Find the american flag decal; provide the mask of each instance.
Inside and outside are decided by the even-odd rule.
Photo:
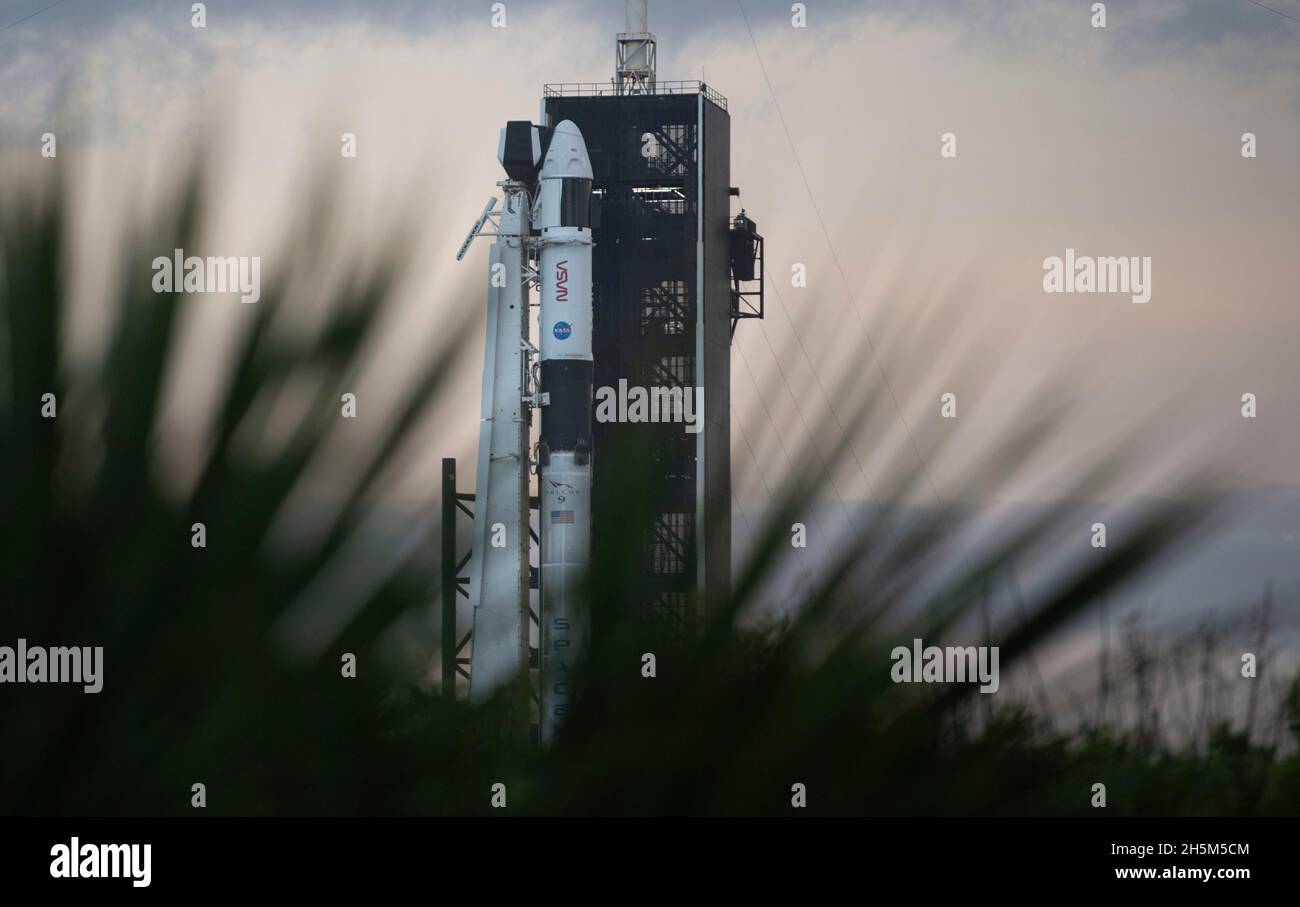
[[[574,511],[570,510],[555,510],[551,512],[551,524],[574,524]]]

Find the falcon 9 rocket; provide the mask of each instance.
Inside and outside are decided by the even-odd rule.
[[[539,310],[541,427],[539,457],[541,724],[542,741],[552,740],[573,696],[575,660],[586,636],[586,621],[578,600],[590,558],[592,447],[592,236],[589,218],[592,171],[583,137],[577,127],[567,119],[554,127],[539,176],[538,205],[540,306]]]
[[[539,480],[539,581],[540,733],[543,741],[553,740],[574,695],[576,662],[588,632],[578,596],[590,561],[593,375],[592,330],[593,317],[591,203],[593,173],[582,133],[567,119],[551,129],[513,120],[501,131],[497,155],[510,179],[498,183],[506,198],[500,212],[491,198],[457,254],[459,260],[489,221],[497,225],[492,250],[473,549],[468,592],[474,607],[473,647],[470,699],[481,702],[528,670],[527,540],[529,531],[526,448],[529,405],[541,411],[536,463]],[[534,279],[539,289],[538,347],[528,342],[528,296]],[[488,535],[502,530],[503,545],[489,542]],[[528,366],[533,352],[537,355],[536,372]],[[532,394],[526,375],[536,375]]]

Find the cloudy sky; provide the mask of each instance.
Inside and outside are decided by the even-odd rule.
[[[1109,2],[1101,29],[1089,2],[807,2],[807,28],[793,28],[789,2],[651,0],[661,79],[704,79],[730,100],[733,181],[768,242],[768,319],[742,325],[733,348],[733,444],[738,534],[796,462],[818,473],[858,402],[875,388],[889,391],[816,506],[832,536],[848,526],[848,506],[889,493],[894,475],[926,464],[916,503],[1054,501],[1111,447],[1131,440],[1133,458],[1100,497],[1178,492],[1187,468],[1210,466],[1224,485],[1255,490],[1290,509],[1266,534],[1269,563],[1293,561],[1300,471],[1300,297],[1300,1],[1128,0]],[[206,4],[206,28],[191,27],[191,3],[177,0],[1,0],[0,18],[0,165],[9,176],[39,164],[40,135],[56,131],[60,159],[77,174],[82,243],[74,350],[92,351],[106,319],[106,288],[130,267],[111,238],[158,203],[187,152],[201,146],[213,161],[219,194],[204,243],[224,255],[261,255],[266,279],[312,177],[331,180],[346,216],[328,238],[340,267],[374,260],[394,228],[415,236],[417,256],[358,395],[378,423],[399,377],[413,371],[462,314],[482,311],[485,243],[459,264],[453,254],[498,179],[496,132],[505,119],[535,119],[544,82],[609,80],[623,3],[507,0],[505,28],[492,27],[493,3],[214,0]],[[187,344],[174,378],[165,451],[181,476],[203,441],[185,430],[201,421],[205,389],[246,309],[211,298],[188,313]],[[426,500],[444,454],[472,464],[481,359],[476,348],[392,492],[408,501]],[[1134,305],[1127,295],[1045,294],[1042,262],[1069,249],[1081,255],[1150,257],[1152,301]],[[1044,390],[1069,409],[1032,466],[998,489],[970,487],[973,465],[1041,411]],[[340,133],[357,135],[358,158],[340,159]],[[943,393],[957,394],[958,418],[939,417]],[[1242,394],[1257,396],[1258,418],[1241,418]],[[1242,134],[1255,134],[1257,157],[1242,157]],[[940,156],[942,134],[955,136],[956,157]],[[807,266],[807,287],[790,285],[794,265]]]

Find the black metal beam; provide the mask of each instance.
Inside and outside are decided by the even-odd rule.
[[[443,695],[450,697],[455,696],[457,666],[455,642],[456,638],[457,576],[458,570],[453,568],[456,558],[456,462],[454,458],[443,458],[442,463],[442,517],[441,540],[442,600],[442,669]]]

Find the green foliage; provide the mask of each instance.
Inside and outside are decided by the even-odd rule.
[[[340,566],[357,570],[363,521],[411,431],[441,394],[471,325],[462,326],[412,381],[376,446],[333,468],[334,508],[313,527],[314,544],[277,545],[274,525],[309,470],[328,460],[337,436],[339,395],[352,387],[405,256],[399,252],[340,289],[318,334],[277,330],[292,314],[287,274],[311,273],[329,210],[312,209],[290,245],[289,266],[257,303],[226,371],[210,377],[218,395],[199,478],[181,495],[165,487],[158,455],[159,409],[187,297],[152,292],[145,265],[157,250],[191,247],[204,202],[195,177],[171,222],[133,241],[106,353],[92,368],[69,360],[64,343],[71,300],[66,274],[71,227],[60,180],[45,203],[5,190],[0,232],[0,466],[5,477],[0,547],[2,644],[102,645],[106,664],[102,694],[54,686],[0,688],[0,811],[12,814],[187,814],[194,782],[206,784],[210,814],[488,814],[490,785],[507,784],[510,813],[623,814],[789,814],[792,783],[807,784],[809,813],[1086,814],[1093,782],[1107,783],[1110,813],[1241,813],[1294,811],[1300,800],[1300,765],[1226,727],[1216,728],[1203,752],[1170,753],[1138,745],[1116,727],[1065,735],[1022,706],[988,706],[968,685],[931,692],[889,682],[889,650],[897,640],[940,640],[978,613],[989,583],[1058,528],[1065,514],[1050,512],[944,580],[921,611],[902,611],[917,579],[937,568],[951,517],[940,513],[895,532],[885,511],[865,519],[853,541],[775,628],[752,621],[788,548],[788,527],[819,479],[798,475],[783,489],[729,600],[717,604],[688,643],[656,642],[658,677],[639,673],[648,638],[643,616],[626,609],[651,485],[607,489],[597,503],[600,553],[588,589],[594,635],[575,708],[555,746],[541,750],[520,734],[530,697],[523,685],[478,708],[433,694],[389,658],[385,634],[409,631],[432,660],[436,642],[411,629],[430,626],[440,581],[418,518],[405,519],[392,536],[419,539],[362,598],[333,634],[321,600]],[[1139,575],[1203,514],[1191,499],[1144,513],[1120,545],[1084,563],[997,639],[1006,673],[1106,592]],[[270,452],[253,456],[237,439],[265,428],[266,401],[290,386],[309,388],[308,416]],[[1030,424],[974,471],[975,488],[1018,468],[1052,424]],[[644,451],[601,451],[641,476]],[[358,677],[340,677],[342,652],[360,653]],[[48,391],[59,397],[58,418],[41,418],[39,400]],[[873,390],[846,436],[883,404]],[[208,547],[191,548],[190,526],[207,526]],[[1291,719],[1300,724],[1300,688],[1291,688]]]

